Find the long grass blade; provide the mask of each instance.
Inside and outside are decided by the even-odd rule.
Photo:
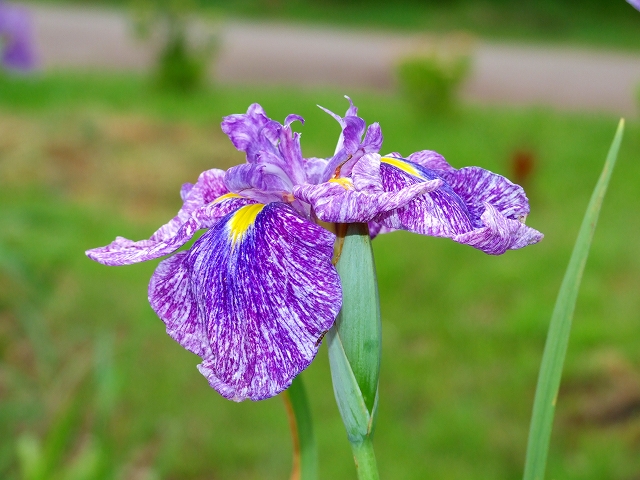
[[[541,365],[535,397],[527,450],[524,475],[524,480],[540,480],[544,478],[556,403],[577,296],[600,210],[618,154],[624,130],[624,119],[621,119],[602,172],[593,193],[586,212],[556,301],[549,328]]]
[[[310,410],[305,389],[300,376],[297,376],[293,381],[292,385],[285,391],[283,397],[289,418],[292,437],[293,451],[293,464],[290,480],[316,480],[318,464],[317,449]]]

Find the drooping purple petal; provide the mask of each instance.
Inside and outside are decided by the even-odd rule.
[[[12,69],[27,71],[35,67],[36,61],[33,43],[33,36],[29,12],[25,7],[12,4],[6,4],[0,0],[0,65]]]
[[[170,221],[158,229],[150,238],[151,241],[164,241],[169,239],[176,235],[181,226],[189,219],[194,211],[229,192],[224,183],[224,178],[225,172],[219,169],[212,169],[201,173],[195,185],[188,183],[183,184],[180,194],[183,201],[183,206],[175,217]]]
[[[452,236],[452,239],[459,243],[466,244],[492,255],[499,255],[504,253],[509,249],[518,249],[538,242],[544,237],[541,233],[527,226],[522,222],[505,217],[499,210],[489,203],[486,203],[484,212],[481,219],[484,226],[473,230],[464,234]]]
[[[438,180],[411,185],[397,192],[379,192],[373,193],[365,191],[356,191],[348,179],[339,179],[342,181],[331,181],[318,185],[303,185],[294,187],[294,196],[312,205],[317,218],[325,222],[342,223],[365,223],[371,220],[378,214],[403,207],[413,200],[426,192],[438,189],[442,185],[442,181]]]
[[[236,196],[226,198],[222,197],[221,201],[210,203],[194,210],[189,217],[170,237],[166,231],[156,237],[156,233],[149,240],[133,241],[119,236],[109,245],[89,250],[86,253],[89,258],[105,265],[114,266],[126,265],[139,262],[151,260],[172,253],[189,241],[198,230],[212,227],[221,217],[233,211],[254,201]]]
[[[183,347],[201,357],[205,356],[206,337],[204,327],[199,317],[198,304],[191,287],[191,271],[186,261],[188,252],[179,252],[160,262],[151,279],[148,291],[148,297],[152,308],[165,324],[168,335],[179,343]]]
[[[640,0],[627,0],[627,2],[637,10],[640,11]]]
[[[208,352],[199,368],[212,387],[225,397],[238,401],[246,399],[258,400],[274,396],[289,386],[294,377],[307,367],[317,353],[320,336],[333,325],[341,305],[341,289],[339,277],[332,263],[334,235],[301,217],[288,204],[272,203],[267,205],[253,204],[228,215],[202,236],[192,247],[185,262],[191,273],[191,290],[198,301],[200,317],[205,328]]]
[[[428,150],[424,150],[413,153],[407,157],[408,160],[430,170],[433,170],[437,172],[444,171],[455,171],[456,169],[450,166],[443,156],[435,151]],[[396,156],[402,158],[398,153]]]
[[[417,163],[395,157],[382,158],[381,174],[384,191],[395,191],[418,182],[423,182],[433,178],[442,178],[444,182],[441,188],[417,198],[404,207],[376,216],[370,224],[370,230],[372,237],[388,229],[403,229],[432,236],[443,236],[495,255],[504,253],[508,249],[517,249],[539,241],[543,235],[520,222],[528,212],[528,202],[522,188],[497,175],[478,167],[469,167],[458,170],[452,168],[441,158],[428,152],[420,152],[419,160],[424,164],[439,166],[440,170],[431,170]]]
[[[409,230],[413,232],[431,236],[442,236],[449,237],[471,231],[473,227],[468,208],[454,191],[445,182],[440,188],[417,198],[404,207],[378,215],[374,221],[388,228]],[[440,178],[434,172],[406,160],[384,157],[380,169],[384,191],[399,191],[408,186],[435,180]]]
[[[377,236],[381,234],[388,233],[392,232],[397,230],[382,225],[373,221],[368,222],[368,226],[370,238],[372,240]]]
[[[467,206],[475,226],[483,225],[481,218],[486,204],[491,204],[505,217],[517,220],[526,217],[529,213],[529,203],[523,188],[511,182],[504,177],[479,167],[466,167],[459,170],[443,171],[440,174]]]

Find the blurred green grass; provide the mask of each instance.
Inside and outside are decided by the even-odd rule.
[[[137,77],[58,74],[36,78],[0,78],[0,478],[20,478],[16,445],[29,434],[48,446],[52,471],[62,472],[94,444],[110,467],[94,478],[237,479],[287,477],[290,465],[290,442],[285,411],[280,399],[238,404],[221,399],[195,369],[197,358],[170,340],[146,300],[147,282],[157,262],[111,269],[86,260],[83,250],[110,242],[117,235],[144,239],[179,208],[179,186],[207,168],[225,168],[243,159],[218,128],[223,115],[242,112],[253,102],[260,102],[272,118],[281,120],[292,111],[305,117],[302,143],[306,155],[329,156],[333,151],[340,128],[315,103],[342,114],[347,104],[338,91],[273,88],[226,88],[184,96],[156,92]],[[364,119],[380,122],[385,136],[384,152],[408,153],[427,148],[442,152],[453,166],[478,165],[511,177],[521,175],[533,206],[528,223],[547,235],[541,244],[494,258],[452,242],[399,232],[379,237],[374,243],[379,276],[383,325],[380,416],[375,441],[381,477],[404,479],[520,478],[535,384],[551,309],[585,208],[614,131],[617,119],[605,115],[563,114],[541,109],[466,108],[447,119],[415,118],[400,97],[352,91]],[[638,217],[640,127],[631,121],[601,215],[577,307],[549,461],[549,479],[633,479],[640,475],[640,297],[640,221]],[[332,396],[325,346],[305,374],[320,446],[320,478],[354,478],[349,446]],[[515,158],[524,153],[530,158],[531,173],[519,172]]]

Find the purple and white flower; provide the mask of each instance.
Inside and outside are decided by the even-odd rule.
[[[636,9],[640,11],[640,0],[627,0],[628,3]]]
[[[10,69],[21,70],[25,71],[33,68],[36,64],[32,40],[31,22],[29,12],[25,7],[6,3],[2,0],[0,0],[0,65]]]
[[[291,122],[304,120],[296,115],[288,115],[283,125],[269,118],[258,104],[251,105],[246,114],[227,116],[221,126],[236,148],[246,153],[247,162],[224,171],[214,169],[202,173],[195,185],[185,184],[182,189],[183,206],[175,217],[146,240],[136,242],[119,237],[109,245],[86,252],[91,259],[107,265],[122,265],[151,260],[174,252],[190,240],[198,229],[208,229],[191,247],[160,262],[149,284],[149,301],[173,339],[203,359],[198,368],[213,388],[226,398],[236,400],[269,398],[284,390],[315,357],[324,334],[332,326],[341,307],[342,291],[339,277],[332,262],[335,235],[318,224],[318,220],[331,223],[368,223],[372,236],[398,229],[449,238],[495,255],[538,242],[543,235],[523,224],[530,206],[522,188],[502,177],[476,166],[455,170],[437,152],[420,151],[403,158],[398,154],[379,155],[383,137],[377,122],[367,128],[351,102],[345,117],[334,116],[343,127],[334,156],[327,159],[302,157],[299,134],[292,131]]]

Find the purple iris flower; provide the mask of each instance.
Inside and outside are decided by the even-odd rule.
[[[8,4],[0,0],[0,65],[10,69],[23,70],[27,70],[32,69],[35,65],[35,56],[32,43],[32,35],[30,18],[28,10],[22,6]]]
[[[181,192],[183,204],[177,216],[146,240],[136,242],[119,237],[109,245],[86,252],[91,259],[107,265],[124,265],[153,259],[172,253],[186,243],[198,229],[208,229],[191,247],[160,262],[149,284],[149,301],[173,339],[203,359],[198,368],[217,392],[233,401],[266,399],[284,390],[315,357],[324,334],[332,326],[341,307],[342,291],[339,277],[332,262],[335,235],[318,224],[318,220],[334,223],[369,223],[371,235],[399,229],[449,238],[496,255],[540,241],[543,235],[522,223],[530,210],[523,189],[500,176],[477,167],[454,169],[436,152],[421,151],[402,159],[398,154],[378,155],[383,139],[378,123],[367,127],[350,100],[350,106],[344,118],[334,115],[343,129],[334,156],[328,159],[302,157],[299,134],[292,131],[291,122],[304,120],[296,115],[288,115],[283,125],[269,118],[258,104],[251,105],[246,113],[224,117],[222,128],[237,149],[246,153],[247,162],[224,171],[213,169],[202,173],[195,185],[185,183]]]
[[[640,11],[640,0],[628,0],[626,1],[636,9]]]

